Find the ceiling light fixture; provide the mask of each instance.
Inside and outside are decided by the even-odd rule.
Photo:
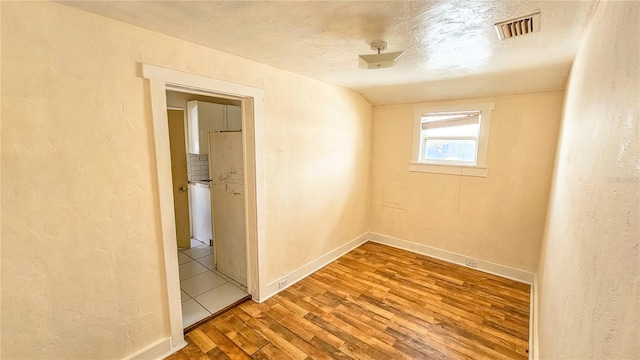
[[[371,50],[377,50],[377,54],[369,55],[359,55],[359,67],[363,69],[374,69],[387,68],[393,66],[396,62],[404,53],[404,51],[395,52],[387,53],[380,53],[387,48],[387,42],[383,41],[376,41],[371,43]]]

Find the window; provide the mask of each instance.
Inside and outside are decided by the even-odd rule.
[[[494,103],[478,104],[414,108],[414,125],[413,154],[410,166],[410,171],[416,171],[475,176],[486,176],[487,172],[486,159],[491,112],[494,107]]]
[[[477,158],[477,150],[480,120],[480,111],[470,111],[468,112],[453,112],[447,113],[443,112],[422,114],[421,119],[421,141],[420,162],[427,162],[449,164],[464,164],[475,165]]]

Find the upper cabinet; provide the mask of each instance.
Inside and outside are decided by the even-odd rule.
[[[187,101],[187,115],[188,153],[201,155],[208,154],[208,133],[214,131],[241,130],[242,126],[242,120],[241,109],[239,106],[227,105],[198,101]]]
[[[227,130],[233,130],[238,131],[242,129],[242,119],[241,106],[227,105]]]

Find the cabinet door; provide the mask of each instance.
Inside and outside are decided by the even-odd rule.
[[[195,184],[191,188],[192,205],[193,237],[198,240],[208,244],[212,238],[211,198],[210,191],[208,185],[199,184]]]
[[[189,153],[201,155],[208,154],[209,147],[208,144],[208,133],[212,131],[222,131],[227,129],[226,118],[226,105],[197,101],[187,101],[188,115],[188,145]]]
[[[227,130],[242,130],[242,118],[241,107],[239,106],[227,105]]]
[[[200,123],[199,126],[200,155],[207,154],[209,149],[208,141],[209,132],[226,130],[226,106],[219,104],[203,102],[198,102]]]
[[[199,154],[200,150],[199,126],[198,105],[198,101],[187,101],[187,133],[188,153],[195,154]]]

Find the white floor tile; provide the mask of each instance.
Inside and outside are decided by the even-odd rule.
[[[230,282],[234,285],[239,288],[246,287],[245,285],[239,282],[234,280],[235,279],[231,279]]]
[[[182,303],[183,329],[211,315],[209,312],[194,300],[190,299]]]
[[[180,265],[193,260],[188,256],[181,252],[178,252],[178,262]]]
[[[194,298],[210,312],[214,313],[221,310],[248,295],[230,283],[225,284],[196,297]]]
[[[186,291],[181,290],[181,302],[184,302],[192,298],[185,292]]]
[[[211,270],[213,270],[217,267],[215,265],[214,256],[212,255],[207,255],[196,260],[199,262],[199,263]]]
[[[214,273],[219,276],[228,281],[231,281],[232,279],[226,275],[216,270],[213,270]]]
[[[223,285],[227,281],[211,272],[212,271],[207,271],[202,273],[183,281],[181,281],[180,285],[181,289],[187,293],[190,297],[195,297],[217,287]]]
[[[185,254],[194,259],[199,259],[199,258],[213,254],[213,247],[209,246],[204,246],[200,247],[194,247],[190,249],[184,251],[184,255]]]
[[[205,246],[209,246],[209,244],[207,244],[196,239],[191,238],[191,248],[196,247]]]
[[[233,281],[228,282],[241,290],[242,291],[248,294],[246,286],[243,285]]]
[[[195,261],[190,261],[179,266],[179,277],[181,281],[189,278],[209,270],[207,268]]]

